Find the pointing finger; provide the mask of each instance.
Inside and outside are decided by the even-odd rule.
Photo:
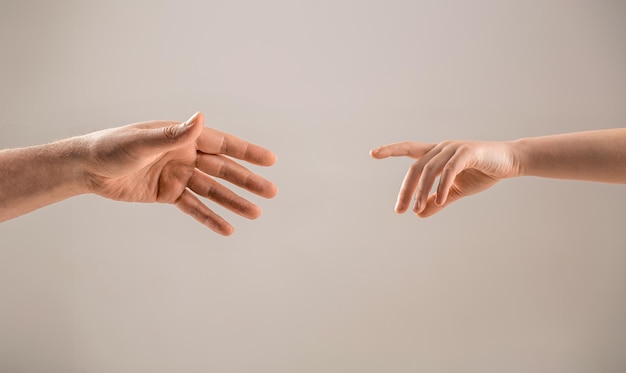
[[[406,156],[414,158],[419,158],[434,148],[436,144],[413,142],[400,142],[382,146],[375,149],[371,150],[370,155],[376,159],[383,159],[389,157],[395,157]]]

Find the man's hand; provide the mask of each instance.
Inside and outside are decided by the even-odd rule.
[[[427,217],[436,213],[451,203],[461,198],[486,190],[501,179],[519,175],[519,164],[509,143],[491,142],[447,141],[436,144],[432,144],[412,142],[403,142],[382,146],[371,151],[371,156],[376,159],[383,159],[389,157],[407,156],[417,160],[409,169],[404,179],[396,204],[396,212],[401,213],[407,211],[413,197],[416,196],[412,212],[421,217]],[[441,177],[436,192],[429,196],[430,191],[435,183],[437,177]]]
[[[174,204],[181,210],[216,232],[225,235],[231,235],[235,230],[229,223],[206,206],[197,196],[205,197],[246,218],[254,219],[260,216],[261,209],[214,179],[220,178],[263,197],[270,198],[277,194],[277,187],[271,182],[249,170],[232,159],[236,158],[256,165],[267,166],[273,165],[277,158],[271,151],[226,133],[204,127],[204,118],[201,113],[197,113],[186,122],[157,121],[140,123],[101,131],[85,135],[80,138],[86,149],[86,170],[84,176],[88,191],[115,200],[133,202],[154,202]]]

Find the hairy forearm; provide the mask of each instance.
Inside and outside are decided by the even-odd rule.
[[[520,139],[511,143],[519,163],[519,174],[522,175],[616,183],[626,183],[626,128],[573,133],[550,136]]]
[[[53,203],[86,192],[83,183],[83,170],[84,156],[79,137],[60,141],[50,144],[18,149],[11,149],[0,151],[0,221],[4,221]]]

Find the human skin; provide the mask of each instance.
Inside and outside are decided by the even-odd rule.
[[[502,179],[523,176],[532,176],[614,183],[626,183],[626,128],[571,133],[550,136],[526,138],[504,142],[444,141],[437,144],[414,142],[401,142],[382,146],[371,151],[370,155],[377,160],[392,157],[408,157],[416,159],[406,174],[397,199],[396,212],[403,213],[408,210],[414,197],[413,212],[420,217],[429,217],[461,198],[481,192],[489,188]],[[435,193],[429,194],[438,177],[440,178]]]
[[[246,218],[255,219],[261,215],[260,208],[220,183],[214,178],[220,178],[265,198],[273,198],[277,193],[276,185],[236,162],[233,158],[263,166],[275,164],[276,156],[271,151],[221,131],[204,127],[204,115],[197,113],[184,123],[172,121],[153,121],[112,128],[44,145],[0,151],[0,222],[13,218],[50,204],[81,194],[91,193],[114,200],[130,202],[155,202],[171,204],[209,228],[223,235],[231,235],[234,231],[232,225],[205,205],[197,196],[202,196]]]

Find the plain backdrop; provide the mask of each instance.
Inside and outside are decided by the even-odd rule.
[[[0,224],[0,372],[14,372],[624,372],[626,367],[626,186],[529,178],[502,181],[488,192],[460,201],[429,220],[393,213],[396,195],[410,159],[371,160],[367,152],[378,145],[403,140],[434,142],[447,139],[503,139],[626,126],[626,3],[622,1],[371,1],[23,1],[0,2],[0,148],[33,145],[109,127],[153,119],[185,120],[198,109],[205,113],[209,125],[269,147],[279,155],[272,169],[253,168],[279,184],[280,195],[268,201],[241,191],[264,208],[263,216],[253,223],[212,205],[237,227],[234,237],[219,237],[170,205],[122,204],[86,194]]]

